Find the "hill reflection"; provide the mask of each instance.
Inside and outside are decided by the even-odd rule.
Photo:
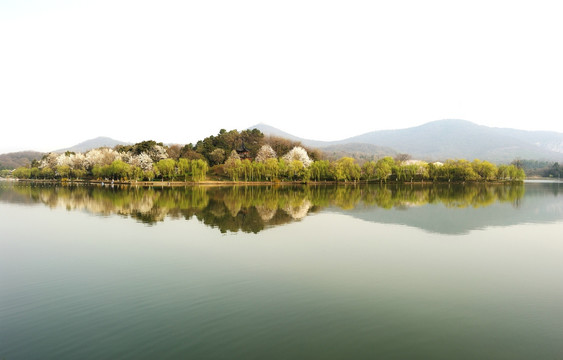
[[[183,187],[179,188],[139,187],[66,186],[28,185],[0,186],[0,201],[24,204],[44,204],[52,208],[65,208],[69,210],[81,210],[104,216],[117,215],[129,217],[146,224],[153,225],[167,218],[178,219],[190,219],[194,217],[205,224],[224,232],[235,232],[240,231],[257,233],[266,228],[298,221],[311,214],[326,208],[338,208],[353,215],[352,209],[363,210],[373,208],[405,210],[430,204],[441,204],[447,208],[474,208],[487,207],[497,203],[508,203],[518,207],[525,193],[525,185],[421,185],[393,185],[385,186],[373,185],[351,186],[273,186]]]

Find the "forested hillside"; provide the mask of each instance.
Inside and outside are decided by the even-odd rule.
[[[8,169],[12,170],[13,169],[24,166],[30,166],[33,160],[40,160],[44,153],[33,151],[23,151],[21,152],[17,152],[2,154],[0,154],[0,170]]]

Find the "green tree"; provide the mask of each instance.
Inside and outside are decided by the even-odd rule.
[[[287,171],[292,181],[293,180],[302,179],[304,174],[305,167],[303,163],[299,160],[293,160],[288,163],[288,166]]]
[[[278,159],[274,158],[268,158],[265,163],[264,175],[265,175],[266,180],[274,180],[279,179],[279,164]]]
[[[262,162],[258,162],[254,161],[256,162],[252,162],[254,177],[255,175],[255,180],[260,181],[264,181],[265,179],[265,164]]]
[[[97,164],[95,165],[94,165],[91,171],[93,176],[98,179],[102,178],[104,176],[102,166],[101,166]]]
[[[331,162],[330,165],[329,171],[331,180],[338,181],[345,181],[346,177],[344,173],[344,169],[340,166],[339,166],[338,162]]]
[[[133,179],[138,180],[142,179],[143,177],[143,171],[141,167],[137,166],[133,166],[131,169],[131,175]]]
[[[278,175],[280,179],[282,178],[286,178],[288,175],[288,165],[286,161],[282,158],[280,158],[278,162]]]
[[[455,165],[457,168],[457,175],[460,180],[465,181],[471,181],[478,180],[479,176],[477,174],[473,169],[473,168],[468,160],[463,159],[455,161]]]
[[[194,146],[191,144],[186,144],[180,151],[180,158],[184,158],[190,160],[199,159],[203,159],[203,157],[200,153],[196,152]]]
[[[486,181],[490,181],[496,179],[497,175],[498,169],[495,165],[487,161],[482,161],[476,158],[472,163],[472,167],[474,171],[479,177],[481,179]]]
[[[315,181],[323,181],[328,179],[330,175],[330,165],[329,161],[325,160],[317,160],[319,161],[314,161],[309,168],[311,178]]]
[[[362,166],[362,176],[366,181],[372,180],[376,178],[376,163],[373,161],[366,161]]]
[[[155,177],[156,175],[154,171],[152,170],[147,170],[143,171],[143,178],[147,180],[148,181],[152,181]]]
[[[402,182],[400,181],[405,181],[407,176],[405,169],[401,164],[395,164],[392,168],[392,173],[394,174],[397,181]]]
[[[395,161],[390,157],[385,157],[381,159],[379,159],[376,163],[375,171],[376,177],[376,179],[386,182],[388,178],[392,175],[392,170],[395,165]]]
[[[191,167],[192,177],[193,181],[199,182],[200,181],[204,181],[209,168],[207,163],[205,160],[201,159],[191,160]]]
[[[163,146],[163,144],[161,143],[157,143],[156,141],[152,140],[146,140],[148,141],[143,141],[135,144],[128,150],[131,150],[133,154],[138,155],[144,152],[144,153],[150,153],[152,149],[153,150],[156,145],[160,145]]]
[[[114,160],[110,166],[109,167],[109,175],[114,179],[124,179],[130,177],[131,170],[131,166],[121,160]]]
[[[447,160],[444,165],[446,172],[447,170],[448,181],[471,181],[478,180],[478,176],[475,172],[470,162],[461,158],[460,160]]]
[[[225,171],[228,175],[233,181],[238,181],[240,177],[242,165],[240,158],[232,157],[231,157],[225,162],[224,167]]]
[[[253,179],[253,169],[252,164],[249,159],[245,159],[241,161],[241,166],[242,178],[246,181],[252,181]]]
[[[41,173],[39,168],[37,167],[31,167],[30,172],[31,172],[30,177],[34,179],[38,179],[40,177],[40,173]]]
[[[430,163],[428,166],[428,176],[434,181],[436,181],[444,177],[444,168],[443,164],[439,163]]]
[[[40,176],[44,179],[53,179],[55,175],[55,174],[54,170],[49,167],[45,167],[41,169]]]
[[[175,174],[176,166],[176,161],[172,159],[162,159],[156,163],[156,167],[161,175],[163,180],[165,179],[172,180]]]
[[[71,172],[71,174],[74,178],[79,179],[83,178],[87,173],[87,171],[83,169],[72,169]]]
[[[210,164],[213,165],[221,164],[224,162],[226,153],[224,149],[220,148],[216,148],[209,154]]]
[[[178,161],[177,166],[179,175],[183,177],[184,181],[188,181],[188,179],[191,174],[191,161],[185,158],[180,158]]]
[[[66,165],[60,165],[56,167],[56,174],[57,174],[59,178],[64,179],[64,178],[68,178],[70,174],[70,167]]]
[[[509,165],[507,169],[508,177],[511,181],[522,181],[526,178],[525,173],[523,169],[519,168],[515,165]]]
[[[23,167],[18,167],[20,168],[16,168],[12,173],[12,174],[15,178],[22,179],[29,179],[31,175],[31,171],[29,168]]]
[[[357,164],[355,159],[348,157],[343,157],[336,162],[336,177],[338,181],[356,181],[360,179],[361,173],[361,167]]]

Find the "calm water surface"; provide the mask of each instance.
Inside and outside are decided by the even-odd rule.
[[[131,188],[14,185],[0,182],[0,359],[461,359],[563,359],[563,183],[528,183],[518,186],[356,186],[327,187]]]

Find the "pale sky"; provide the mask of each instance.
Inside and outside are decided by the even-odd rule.
[[[464,119],[487,126],[563,132],[563,1],[332,1],[328,0],[180,1],[104,0],[88,1],[0,0],[0,153],[23,150],[49,151],[99,136],[134,142],[150,139],[167,143],[190,143],[218,133],[221,128],[242,130],[261,121],[301,137],[319,140],[338,140],[375,130],[404,128],[446,118]]]

